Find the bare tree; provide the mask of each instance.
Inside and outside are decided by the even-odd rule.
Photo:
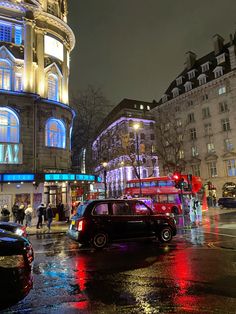
[[[76,116],[74,120],[73,130],[72,135],[72,162],[73,166],[77,168],[78,171],[84,171],[88,172],[92,170],[92,156],[91,145],[94,138],[98,130],[99,126],[112,108],[109,102],[105,97],[101,89],[92,86],[88,86],[85,90],[79,91],[77,95],[72,97],[71,102],[72,106],[76,112]],[[84,163],[86,163],[86,169],[82,169],[84,168]]]
[[[186,130],[188,123],[177,118],[167,110],[159,109],[158,112],[156,122],[156,154],[157,152],[159,162],[163,169],[164,175],[175,171],[183,172],[185,168],[186,162],[184,155],[183,146],[184,137],[186,136]]]

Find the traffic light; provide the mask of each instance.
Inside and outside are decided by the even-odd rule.
[[[182,178],[180,173],[178,172],[174,172],[173,175],[173,179],[175,183],[175,187],[178,189],[179,189],[183,190],[185,186],[184,178]]]
[[[173,173],[173,178],[176,184],[180,179],[181,177],[180,173],[176,172]]]

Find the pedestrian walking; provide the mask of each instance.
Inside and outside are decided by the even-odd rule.
[[[62,202],[58,202],[60,203],[57,205],[57,212],[59,216],[59,221],[62,221],[64,217],[63,218],[64,214],[64,204]]]
[[[53,214],[52,205],[49,203],[46,209],[47,224],[48,232],[52,231],[51,230],[51,226],[53,218]]]
[[[16,223],[17,221],[17,216],[19,208],[18,204],[15,202],[12,208],[13,221]]]
[[[195,195],[191,195],[193,196],[190,196],[189,208],[190,212],[189,212],[191,224],[192,226],[196,226],[196,214],[195,199]]]
[[[21,204],[19,207],[18,212],[17,210],[17,214],[16,218],[17,216],[17,221],[15,222],[22,224],[23,226],[23,223],[25,215],[25,208],[24,204]]]
[[[66,203],[64,208],[64,212],[65,218],[67,222],[68,223],[69,223],[70,217],[70,211],[71,211],[70,207],[68,203]]]
[[[1,221],[8,222],[10,218],[10,211],[8,210],[8,206],[9,205],[5,204],[2,209],[1,212]]]
[[[31,227],[32,223],[33,209],[31,205],[29,204],[26,209],[25,211],[25,215],[26,223],[25,222],[26,227]]]
[[[42,228],[43,217],[45,210],[45,208],[44,203],[41,203],[39,207],[37,209],[37,215],[38,219],[36,228],[39,229],[40,229],[40,227]]]

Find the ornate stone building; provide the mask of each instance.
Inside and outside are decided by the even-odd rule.
[[[66,172],[70,170],[70,137],[74,112],[68,104],[68,87],[70,54],[75,44],[74,34],[67,24],[67,0],[9,0],[0,2],[0,173],[14,174],[21,173]],[[14,195],[28,193],[33,203],[33,194],[42,194],[45,187],[42,183],[37,189],[37,182],[21,185],[18,181],[18,184],[1,183],[0,195],[9,195],[10,203],[14,202]],[[49,188],[46,193],[50,193]]]
[[[122,195],[126,186],[126,180],[137,179],[137,173],[142,178],[159,175],[159,171],[156,153],[155,152],[155,138],[154,131],[155,121],[150,112],[154,104],[152,103],[128,99],[123,99],[110,113],[105,119],[98,132],[98,136],[94,141],[92,146],[95,165],[95,173],[99,175],[106,184],[108,197],[118,197]],[[136,131],[134,128],[135,125],[139,127]],[[138,158],[139,163],[136,162]]]
[[[185,67],[183,70],[169,86],[156,107],[152,112],[156,116],[157,124],[160,110],[171,113],[172,119],[178,126],[187,125],[186,130],[181,134],[182,148],[180,154],[185,163],[185,172],[200,176],[205,184],[210,183],[209,185],[216,187],[217,196],[220,197],[222,193],[222,187],[225,182],[236,182],[236,101],[236,37],[230,36],[230,41],[225,44],[223,38],[216,34],[213,38],[214,50],[201,58],[197,58],[196,54],[192,52],[187,52]],[[163,173],[163,167],[160,165],[160,172]]]

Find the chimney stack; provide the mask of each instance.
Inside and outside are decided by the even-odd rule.
[[[213,36],[214,48],[215,55],[217,55],[222,51],[224,44],[224,39],[219,35],[217,34]]]
[[[186,67],[188,70],[192,68],[194,66],[196,59],[197,55],[196,57],[196,54],[190,51],[189,51],[187,52],[186,53],[186,62],[185,60]]]

